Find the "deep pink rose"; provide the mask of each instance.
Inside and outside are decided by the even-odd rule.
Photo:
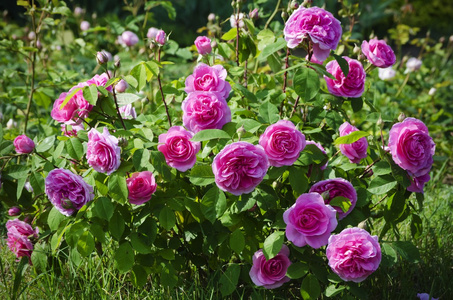
[[[16,230],[18,234],[28,237],[31,236],[38,238],[38,234],[39,232],[38,228],[33,229],[30,224],[27,223],[18,219],[13,219],[15,220],[10,220],[6,222],[6,227],[8,232],[14,230],[12,229]]]
[[[16,151],[19,154],[26,154],[30,153],[34,150],[35,146],[35,143],[30,138],[25,135],[20,135],[15,138],[13,143]]]
[[[411,178],[411,185],[406,189],[411,192],[423,193],[424,191],[424,186],[431,178],[428,172],[427,174],[417,177],[415,177]]]
[[[313,53],[317,60],[324,61],[329,55],[331,50],[335,50],[336,49],[342,34],[342,29],[339,21],[329,12],[323,9],[316,7],[306,8],[301,6],[295,11],[294,11],[285,24],[284,33],[288,48],[294,48],[301,44],[305,38],[309,38],[313,43]]]
[[[129,202],[132,204],[139,205],[144,203],[150,200],[152,195],[156,190],[157,186],[152,172],[146,171],[134,173],[128,178],[126,180],[129,193],[128,196]]]
[[[349,159],[351,163],[360,163],[360,160],[367,157],[368,142],[365,136],[356,141],[350,144],[340,144],[339,146],[341,153]],[[358,131],[356,127],[352,125],[348,122],[344,122],[339,129],[340,136],[345,136],[353,132]]]
[[[80,122],[82,123],[70,125],[62,124],[61,123],[61,128],[62,132],[64,135],[69,137],[73,136],[77,136],[77,132],[85,129],[84,127],[84,123]]]
[[[55,169],[49,172],[45,180],[45,191],[51,203],[64,215],[69,216],[80,209],[88,202],[94,199],[93,187],[86,183],[81,176],[77,175],[66,169]]]
[[[377,67],[382,68],[386,68],[391,66],[396,62],[396,57],[391,47],[387,45],[387,43],[383,40],[378,40],[376,37],[368,42],[364,40],[362,43],[361,48],[363,53],[371,63]]]
[[[7,232],[7,245],[11,251],[15,254],[17,258],[24,257],[24,256],[31,257],[31,256],[33,249],[33,245],[31,241],[27,238],[27,236],[19,234],[16,229],[13,228]]]
[[[55,100],[52,111],[51,112],[51,117],[58,122],[68,124],[74,123],[73,119],[77,116],[77,114],[78,106],[73,96],[69,101],[68,101],[62,109],[60,109],[61,105],[64,101],[68,93],[65,92],[60,94],[59,98]]]
[[[301,133],[291,121],[281,120],[267,127],[264,133],[259,137],[259,143],[263,148],[268,157],[271,166],[280,167],[285,165],[290,167],[299,157],[301,152],[305,147],[306,143],[304,134]]]
[[[326,68],[327,72],[331,73],[336,79],[336,81],[326,76],[324,76],[328,89],[330,93],[336,96],[344,97],[357,98],[361,96],[364,91],[366,76],[365,71],[361,63],[357,60],[344,56],[342,57],[348,62],[349,68],[349,72],[347,77],[345,77],[337,61],[333,60],[326,64]]]
[[[308,245],[314,248],[319,248],[327,244],[329,238],[332,232],[336,227],[338,223],[336,217],[336,210],[329,205],[326,205],[321,195],[317,193],[305,193],[298,197],[295,204],[285,211],[283,215],[283,221],[287,224],[286,231],[286,236],[295,246],[302,247],[308,244]]]
[[[118,37],[119,43],[129,47],[133,46],[138,43],[139,39],[137,35],[134,33],[130,31],[124,31],[121,36]]]
[[[84,85],[84,86],[94,84],[97,86],[101,86],[105,87],[105,86],[109,79],[109,75],[105,72],[100,75],[98,74],[95,75],[90,79],[84,83],[81,84]],[[112,91],[112,86],[110,86],[106,88],[108,91]],[[98,94],[100,94],[99,91]],[[83,92],[82,93],[83,95]]]
[[[287,270],[291,263],[288,257],[290,253],[289,249],[286,245],[282,245],[282,248],[279,253],[270,260],[266,260],[262,249],[258,250],[253,256],[253,265],[249,273],[250,277],[254,284],[258,286],[262,286],[268,289],[271,289],[279,287],[290,280],[286,275]]]
[[[158,150],[164,154],[167,164],[172,167],[182,172],[186,171],[194,166],[196,162],[196,156],[201,147],[201,142],[194,142],[190,141],[194,134],[186,130],[180,126],[174,126],[169,129],[167,133],[161,134],[160,133],[158,141],[159,141]]]
[[[118,169],[120,165],[121,161],[120,162],[121,149],[118,145],[118,139],[110,134],[107,128],[105,126],[102,134],[98,132],[95,128],[91,129],[88,133],[88,137],[87,150],[86,157],[89,165],[96,171],[101,173],[105,173],[109,175]]]
[[[183,117],[183,125],[189,130],[195,133],[207,129],[220,129],[227,123],[231,121],[231,111],[227,103],[223,98],[219,98],[216,93],[208,92],[191,92],[182,103]]]
[[[332,270],[342,279],[346,281],[360,282],[364,280],[379,267],[381,259],[381,250],[377,236],[372,236],[366,231],[357,227],[344,229],[340,234],[332,235],[329,239],[328,245],[326,251],[326,255]]]
[[[217,93],[219,98],[227,99],[231,90],[231,85],[226,81],[227,73],[223,66],[219,65],[209,66],[203,63],[199,63],[195,68],[193,74],[187,77],[185,83],[185,91],[189,93],[197,91],[209,91]]]
[[[413,177],[419,177],[425,175],[430,171],[433,161],[433,156],[435,152],[435,144],[432,138],[430,137],[428,129],[422,121],[414,118],[406,118],[402,122],[394,124],[389,133],[389,148],[394,162],[404,169],[408,171],[409,175]]]
[[[198,36],[195,41],[194,43],[197,49],[198,53],[202,55],[211,53],[212,52],[211,41],[208,37],[204,36]]]
[[[19,207],[15,206],[13,207],[11,207],[8,211],[8,215],[11,216],[17,216],[21,214],[21,209]]]
[[[342,178],[335,178],[321,181],[315,184],[311,187],[309,192],[313,192],[321,194],[327,193],[327,200],[325,197],[325,203],[330,205],[338,212],[338,216],[340,220],[349,214],[354,208],[356,204],[357,200],[357,195],[356,191],[350,182]],[[351,205],[347,212],[343,212],[343,211],[340,207],[329,204],[335,197],[343,197],[349,199],[351,203]]]
[[[327,154],[325,150],[321,144],[317,142],[313,141],[308,141],[307,139],[306,144],[307,145],[311,145],[309,144],[317,146],[321,151],[322,153]],[[320,166],[321,171],[322,170],[325,170],[328,164],[328,162],[327,162],[322,166]]]
[[[237,196],[243,194],[247,194],[253,191],[258,184],[262,181],[267,172],[269,165],[268,159],[264,149],[260,146],[256,146],[250,143],[240,141],[242,142],[235,142],[226,146],[215,157],[212,164],[212,168],[217,186],[221,189]]]

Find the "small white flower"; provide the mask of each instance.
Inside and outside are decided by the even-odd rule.
[[[391,67],[387,67],[389,68],[379,68],[378,70],[379,74],[378,75],[381,80],[387,80],[392,78],[396,75],[396,71]]]
[[[17,122],[16,122],[12,119],[11,119],[7,122],[6,126],[7,124],[7,129],[11,129],[17,127]]]
[[[433,87],[429,90],[428,94],[431,96],[432,96],[436,93],[437,89]]]
[[[237,22],[236,16],[234,13],[230,18],[230,24],[232,28],[236,28],[237,26]],[[241,28],[243,28],[245,25],[243,20],[244,16],[244,14],[243,13],[239,13],[238,18],[239,22],[238,26]]]
[[[406,63],[406,69],[405,73],[413,72],[420,69],[421,65],[422,65],[422,61],[414,57],[413,57],[409,59],[408,60]]]

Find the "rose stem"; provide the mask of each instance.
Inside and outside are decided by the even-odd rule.
[[[172,127],[172,124],[168,109],[167,102],[166,104],[165,97],[163,92],[162,85],[160,75],[160,71],[157,77],[159,88],[161,94],[162,100],[164,104],[168,121],[170,127]],[[160,64],[161,58],[161,50],[159,46],[158,55],[158,61]]]

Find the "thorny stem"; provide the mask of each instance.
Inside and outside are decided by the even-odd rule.
[[[283,84],[283,93],[286,93],[287,79],[287,70],[289,66],[289,61],[290,49],[288,46],[287,48],[285,60],[285,68]]]
[[[237,8],[236,23],[236,27],[237,31],[236,36],[236,47],[235,51],[236,57],[236,63],[238,67],[240,65],[239,60],[239,7]]]
[[[159,88],[161,94],[162,100],[164,104],[168,121],[170,127],[172,127],[172,124],[168,109],[167,102],[166,104],[165,97],[163,91],[160,75],[160,71],[157,77]],[[159,46],[158,55],[158,62],[162,61],[161,60],[161,50]]]
[[[54,164],[53,164],[45,157],[39,153],[37,152],[34,153],[46,161],[50,163],[55,167],[53,168],[59,168]]]
[[[122,125],[125,130],[127,130],[126,126],[125,125],[124,121],[119,110],[119,107],[117,98],[116,94],[115,89],[116,88],[112,87],[112,92],[114,99],[115,104],[117,113]],[[109,74],[110,73],[106,71],[107,76],[111,79]]]
[[[292,117],[296,110],[296,108],[300,99],[300,97],[299,95],[296,99],[294,106],[289,118],[293,118]]]
[[[277,13],[281,3],[281,0],[278,0],[278,2],[272,14],[269,18],[264,27],[264,29],[267,29],[270,24],[272,20],[275,16]]]
[[[244,85],[247,89],[247,67],[248,63],[246,59],[245,61],[244,72]]]
[[[363,178],[366,174],[375,164],[381,160],[380,156],[379,158],[374,161],[369,165],[366,167],[362,173],[358,178]]]
[[[374,205],[369,209],[372,210],[374,208],[382,202],[387,198],[387,195],[386,195]]]

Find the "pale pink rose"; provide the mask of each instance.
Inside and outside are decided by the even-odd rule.
[[[194,134],[186,130],[180,126],[174,126],[169,129],[167,133],[161,134],[159,136],[159,141],[158,150],[164,154],[167,164],[172,167],[182,172],[186,171],[194,166],[196,162],[196,156],[201,147],[201,142],[194,142],[190,141]]]
[[[226,123],[231,122],[231,111],[226,101],[222,98],[219,99],[217,93],[207,92],[191,92],[182,103],[183,121],[184,126],[189,130],[195,133],[207,129],[221,129]]]
[[[96,171],[101,173],[105,173],[109,175],[118,169],[121,163],[120,159],[121,149],[118,145],[118,139],[110,134],[108,129],[104,126],[102,134],[98,132],[95,128],[91,129],[88,133],[88,137],[87,150],[86,157],[89,165]]]
[[[340,144],[339,146],[341,153],[349,159],[351,163],[360,163],[360,160],[367,157],[368,142],[365,136],[356,141],[350,144]],[[339,129],[340,136],[345,136],[351,133],[359,130],[348,122],[344,122]]]
[[[392,66],[396,62],[396,57],[391,47],[387,45],[387,43],[383,40],[378,40],[376,37],[368,42],[364,40],[362,43],[361,48],[363,53],[374,66],[381,68],[386,68]]]
[[[391,79],[396,76],[396,71],[391,67],[387,67],[389,68],[379,68],[378,73],[379,78],[382,80],[387,80]]]
[[[264,133],[259,137],[259,143],[263,148],[268,157],[270,165],[275,167],[290,166],[299,158],[301,152],[305,147],[306,143],[304,134],[301,133],[291,121],[285,120],[281,120],[267,127]]]
[[[285,211],[283,215],[283,221],[287,224],[286,231],[286,238],[296,246],[301,247],[308,245],[314,248],[319,248],[327,244],[332,231],[335,229],[338,223],[336,217],[336,210],[331,206],[325,204],[322,196],[317,193],[305,193],[298,197],[295,204]]]
[[[349,72],[347,77],[345,77],[343,72],[340,67],[337,61],[335,60],[330,61],[326,66],[326,71],[332,74],[336,79],[332,79],[324,75],[325,80],[329,91],[332,95],[343,97],[358,98],[363,94],[365,86],[366,74],[364,69],[361,63],[357,60],[344,56],[342,57],[348,62],[349,68]]]
[[[212,168],[217,186],[221,189],[237,196],[243,194],[247,194],[251,192],[260,184],[267,172],[269,165],[268,159],[264,149],[260,146],[256,146],[247,142],[240,141],[228,145],[217,154],[214,159],[212,164]]]
[[[159,30],[160,29],[158,29],[154,27],[150,27],[148,30],[147,34],[147,38],[151,40],[155,39],[156,36]]]
[[[87,21],[82,21],[80,25],[80,29],[83,31],[87,31],[90,27],[90,23]]]
[[[157,186],[152,172],[146,171],[141,172],[133,173],[130,177],[126,179],[128,190],[129,191],[128,196],[129,201],[131,204],[140,205],[150,200],[152,195],[156,190]]]
[[[30,138],[25,135],[20,135],[15,138],[13,143],[15,148],[16,152],[20,154],[27,154],[32,153],[35,147],[35,143]]]
[[[166,34],[163,30],[159,30],[156,35],[155,39],[157,43],[163,46],[164,44],[165,46],[166,40]]]
[[[118,81],[115,86],[115,90],[117,93],[121,93],[125,92],[128,87],[128,83],[124,80],[122,79]]]
[[[185,91],[188,93],[199,91],[209,91],[217,93],[219,98],[227,99],[231,90],[231,86],[229,82],[226,81],[227,73],[223,66],[219,65],[209,66],[203,63],[199,63],[195,68],[193,74],[187,77],[185,83]]]
[[[131,103],[129,104],[128,104],[119,108],[120,113],[123,119],[136,119],[137,116],[135,108],[133,107]]]
[[[342,34],[341,23],[329,12],[323,9],[316,7],[306,8],[301,6],[295,11],[294,11],[285,24],[284,35],[288,48],[295,48],[301,44],[306,39],[311,40],[313,47],[313,53],[317,60],[324,61],[329,55],[331,50],[335,50],[336,49]]]
[[[208,54],[212,52],[211,41],[208,37],[204,36],[198,36],[195,41],[194,43],[196,47],[199,54],[203,55]]]
[[[406,69],[405,73],[413,72],[419,70],[422,64],[422,62],[421,60],[414,57],[410,57],[406,63]]]
[[[238,26],[239,28],[243,28],[245,25],[243,20],[244,16],[244,14],[242,13],[237,14],[239,15],[234,14],[230,16],[230,25],[232,28],[236,28]],[[238,22],[240,23],[237,23]]]
[[[249,274],[252,281],[255,285],[270,289],[276,288],[282,286],[286,282],[290,281],[290,278],[286,276],[287,268],[292,264],[288,257],[290,253],[289,249],[286,245],[282,245],[282,248],[276,256],[269,260],[266,260],[262,249],[258,250],[253,256],[253,264]]]
[[[119,43],[129,47],[133,46],[138,43],[139,39],[137,35],[131,31],[124,31],[121,36],[118,37],[118,39]]]
[[[342,279],[346,281],[360,282],[364,280],[378,268],[382,258],[381,250],[377,236],[371,236],[366,230],[355,227],[345,229],[340,233],[336,235],[332,235],[329,239],[328,245],[326,251],[326,256],[329,262],[329,265],[333,271],[335,273]]]

